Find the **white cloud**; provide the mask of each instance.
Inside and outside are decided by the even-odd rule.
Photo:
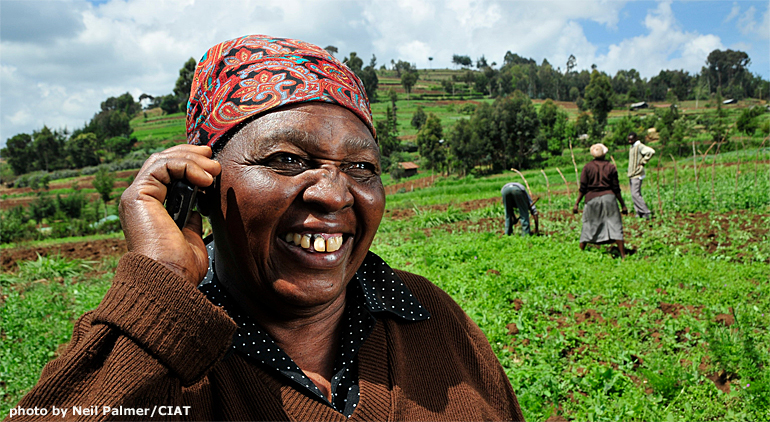
[[[613,75],[617,70],[634,68],[638,70],[642,76],[647,78],[657,75],[661,69],[681,69],[694,73],[700,71],[704,61],[710,51],[723,48],[721,40],[718,36],[709,34],[703,35],[693,32],[684,31],[676,20],[672,11],[670,2],[659,2],[657,8],[649,12],[645,18],[644,25],[648,32],[647,34],[627,39],[617,44],[611,45],[607,54],[596,58],[597,67]]]
[[[355,50],[367,63],[373,53],[381,64],[400,59],[415,63],[420,67],[451,67],[452,54],[469,55],[474,60],[484,55],[489,62],[501,63],[507,50],[539,62],[546,58],[554,67],[564,67],[570,53],[577,57],[579,70],[596,63],[600,69],[613,74],[619,69],[636,68],[646,78],[671,67],[697,73],[711,49],[724,48],[717,32],[699,34],[677,20],[668,2],[648,3],[653,10],[646,15],[642,34],[630,38],[617,28],[628,2],[619,0],[543,1],[473,0],[284,0],[280,2],[199,0],[158,1],[154,0],[112,0],[94,6],[86,0],[56,1],[0,1],[0,93],[0,146],[12,135],[46,126],[78,128],[90,119],[107,97],[129,92],[136,98],[142,93],[161,96],[172,91],[180,66],[190,57],[197,59],[214,43],[248,34],[265,34],[302,39],[322,46],[335,45],[340,59]],[[735,22],[753,42],[757,38],[767,41],[770,22],[767,7],[756,1],[743,11],[744,2],[736,2],[727,18],[715,17],[715,28],[722,22]],[[755,47],[752,57],[769,54],[766,46]],[[601,39],[585,27],[602,28]],[[730,44],[740,45],[739,40],[731,39]]]
[[[740,7],[737,2],[734,2],[730,13],[725,17],[724,22],[729,22],[738,16],[740,12]]]

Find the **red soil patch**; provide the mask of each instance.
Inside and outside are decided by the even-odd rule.
[[[579,312],[575,313],[575,318],[576,322],[580,323],[584,322],[593,323],[604,323],[604,320],[600,313],[593,309],[588,309],[587,311]]]
[[[715,318],[715,322],[723,324],[724,326],[728,326],[728,327],[734,324],[735,320],[733,316],[729,314],[727,314],[721,313],[723,314],[718,314]]]
[[[2,254],[1,263],[3,271],[7,272],[16,270],[18,268],[16,262],[24,260],[36,260],[38,255],[45,256],[61,255],[63,257],[71,259],[81,259],[87,261],[98,261],[103,259],[108,256],[124,255],[127,251],[127,246],[124,239],[103,239],[94,241],[66,243],[50,246],[26,248],[22,247],[11,249],[3,249]]]

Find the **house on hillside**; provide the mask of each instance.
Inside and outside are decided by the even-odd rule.
[[[645,102],[638,102],[630,105],[630,110],[635,111],[641,109],[645,109],[649,108],[649,104]]]
[[[404,169],[404,177],[409,177],[414,175],[417,174],[417,169],[418,171],[419,166],[412,162],[399,162],[398,164],[400,168]]]

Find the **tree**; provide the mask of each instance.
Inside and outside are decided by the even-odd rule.
[[[369,65],[364,68],[363,65],[363,61],[355,52],[351,52],[349,57],[346,57],[343,61],[363,83],[365,91],[370,102],[375,102],[377,98],[377,91],[379,80],[375,70],[376,62],[376,58],[373,54]]]
[[[728,86],[741,83],[746,72],[746,68],[750,62],[748,54],[742,51],[735,51],[730,49],[723,51],[716,49],[709,54],[706,61],[709,77],[712,82],[712,92],[724,85]]]
[[[186,104],[191,93],[191,89],[197,63],[195,59],[190,57],[183,65],[180,69],[178,78],[177,78],[173,92],[176,97],[181,108],[186,108]]]
[[[133,96],[127,92],[117,97],[110,97],[101,103],[101,112],[108,112],[121,111],[130,116],[133,116],[141,110],[141,104],[135,102]]]
[[[329,45],[324,48],[324,50],[326,50],[330,55],[334,56],[337,52],[338,54],[338,48],[332,45]]]
[[[96,173],[92,182],[94,187],[100,195],[105,207],[105,217],[107,217],[107,202],[111,200],[111,196],[115,181],[114,174],[110,172],[106,166],[101,166]]]
[[[416,110],[413,116],[411,121],[411,125],[418,130],[423,126],[427,118],[427,116],[424,111],[423,107],[418,105]]]
[[[420,155],[425,162],[425,167],[432,169],[440,169],[445,161],[445,152],[442,144],[443,140],[443,132],[440,119],[431,112],[427,118],[425,123],[418,132],[416,141]]]
[[[104,143],[105,148],[116,157],[120,157],[124,156],[130,152],[132,147],[136,142],[136,138],[123,136],[108,138]]]
[[[472,61],[470,57],[466,55],[460,55],[454,54],[452,60],[453,65],[458,65],[464,68],[470,67],[472,65]]]
[[[447,143],[448,141],[453,166],[464,176],[473,169],[480,156],[481,150],[475,142],[478,138],[474,137],[473,130],[469,119],[460,119],[452,127],[447,135]]]
[[[177,113],[179,104],[176,97],[172,95],[166,95],[161,97],[160,108],[166,114]]]
[[[405,90],[407,94],[407,99],[409,99],[411,91],[413,87],[416,83],[419,77],[418,73],[415,71],[408,71],[401,74],[401,83]]]
[[[572,127],[568,123],[568,114],[557,106],[550,98],[542,104],[538,113],[538,117],[540,121],[540,131],[548,150],[554,155],[561,155],[565,142],[568,142],[569,138],[572,134]]]
[[[575,56],[571,53],[567,61],[566,68],[566,72],[564,72],[568,74],[571,73],[573,69],[577,66],[577,62]]]
[[[599,131],[606,125],[607,120],[607,116],[614,106],[612,101],[613,93],[609,77],[595,70],[591,73],[590,82],[585,91],[585,101],[592,112],[596,124]]]
[[[393,116],[393,111],[391,107],[387,105],[386,110],[386,116],[385,120],[379,120],[375,121],[375,125],[382,158],[388,158],[395,152],[399,151],[401,147],[398,137],[398,133]],[[390,164],[391,160],[386,164]]]
[[[59,132],[52,132],[46,125],[38,131],[34,131],[32,136],[33,140],[33,147],[36,154],[39,169],[49,171],[65,167],[64,154],[63,155],[64,135]]]
[[[488,67],[488,64],[486,59],[484,55],[482,55],[476,62],[476,67],[477,69],[481,69],[485,67]]]
[[[493,135],[501,140],[505,151],[505,160],[503,164],[507,167],[511,162],[517,168],[522,169],[527,168],[531,155],[538,151],[537,139],[538,139],[540,123],[534,106],[529,97],[518,91],[510,97],[498,98],[493,105]]]
[[[80,168],[88,166],[98,165],[100,162],[98,151],[102,146],[95,133],[88,133],[82,133],[69,140],[66,144],[66,149],[69,160],[75,168]]]
[[[20,133],[8,139],[5,148],[0,149],[0,155],[5,159],[15,175],[23,174],[35,169],[36,162],[36,153],[34,149],[32,137],[28,134]]]
[[[361,72],[363,65],[363,60],[358,56],[356,52],[351,52],[349,56],[343,59],[343,63],[347,65],[354,73]]]

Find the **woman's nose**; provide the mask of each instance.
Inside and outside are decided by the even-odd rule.
[[[324,165],[317,169],[310,170],[313,174],[314,178],[311,185],[306,188],[303,195],[305,202],[316,204],[328,212],[334,212],[353,205],[354,199],[350,191],[347,179],[340,171],[336,165]]]

